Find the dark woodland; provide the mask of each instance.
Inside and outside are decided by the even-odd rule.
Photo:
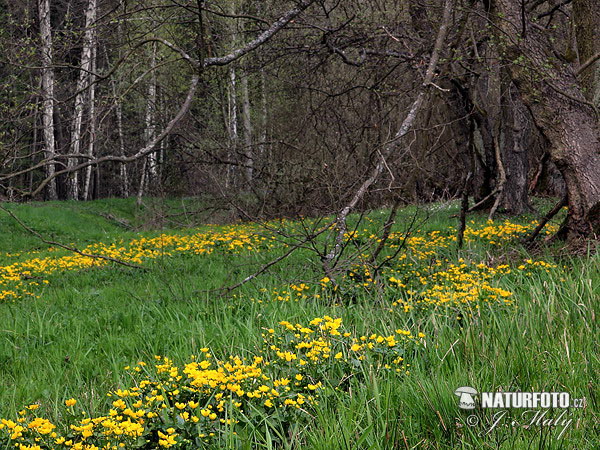
[[[600,12],[594,0],[434,0],[412,1],[373,0],[219,1],[191,0],[26,0],[14,2],[4,0],[0,9],[0,163],[0,191],[6,201],[85,200],[107,197],[200,196],[220,208],[234,208],[243,219],[340,213],[375,207],[426,202],[468,196],[470,210],[516,214],[532,212],[531,195],[553,196],[568,205],[568,215],[556,237],[573,241],[594,239],[600,227],[600,139],[599,135],[600,75]]]

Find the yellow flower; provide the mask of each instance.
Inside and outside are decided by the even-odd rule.
[[[70,407],[74,406],[77,402],[78,401],[72,398],[65,401],[65,405],[68,407]]]

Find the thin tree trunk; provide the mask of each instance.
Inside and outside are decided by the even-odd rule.
[[[114,76],[111,80],[111,84],[115,105],[115,110],[119,149],[119,155],[124,157],[126,153],[125,149],[125,145],[123,125],[123,121],[122,106],[117,94],[117,82]],[[119,163],[120,194],[123,198],[128,198],[130,193],[129,188],[128,169],[126,163]],[[120,21],[117,28],[118,30],[119,39],[122,39],[122,26]],[[108,53],[106,53],[106,59],[108,62]],[[119,51],[119,59],[122,56]]]
[[[138,189],[136,203],[139,206],[141,206],[145,188],[146,180],[147,165],[148,159],[144,158],[142,165],[140,179],[139,187]]]
[[[52,33],[50,11],[50,0],[39,0],[38,4],[40,25],[40,30],[42,46],[41,50],[42,72],[42,85],[43,111],[42,115],[44,144],[44,158],[51,161],[45,164],[45,177],[49,178],[54,176],[55,170],[55,165],[52,161],[56,153],[54,131],[54,85],[55,81],[53,68]],[[57,200],[56,179],[52,178],[46,187],[46,195],[49,200]]]
[[[95,32],[94,25],[96,18],[96,0],[88,0],[88,4],[85,15],[85,30],[83,40],[83,47],[81,55],[79,77],[76,86],[76,93],[72,123],[70,146],[70,153],[76,155],[80,154],[82,146],[82,125],[86,99],[89,101],[92,87],[91,83],[92,59]],[[72,199],[79,199],[79,176],[77,171],[73,171],[69,176],[68,187],[68,197]],[[68,159],[68,167],[71,168],[77,165],[79,160],[76,156]],[[91,86],[87,89],[86,90],[86,86]]]
[[[96,137],[96,121],[95,98],[95,76],[91,73],[89,79],[90,84],[88,104],[89,108],[89,139],[87,152],[87,156],[91,159],[94,154],[94,149]],[[84,186],[83,199],[88,201],[90,198],[90,187],[92,171],[92,166],[88,166],[86,169],[86,174]],[[96,57],[97,49],[93,44],[91,58],[91,66],[90,64],[93,73],[96,68]],[[100,186],[96,186],[97,191]]]
[[[266,78],[265,73],[263,68],[260,72],[261,88],[261,125],[260,133],[259,153],[261,157],[264,154],[266,146],[267,135],[268,119],[267,89]]]
[[[113,91],[115,99],[115,109],[119,148],[119,156],[125,156],[125,144],[123,130],[122,109],[121,104],[116,95],[116,89],[113,83]],[[125,198],[129,197],[129,188],[128,171],[126,163],[119,163],[120,187],[121,196]]]
[[[153,69],[148,87],[145,123],[145,143],[147,144],[154,139],[156,132],[156,112],[157,90],[157,79],[156,70]],[[148,182],[152,183],[156,182],[158,173],[157,162],[157,152],[151,152],[148,156],[148,162],[147,166],[148,172]],[[157,52],[157,43],[153,42],[152,46],[151,61],[151,67],[156,66]]]
[[[246,181],[249,186],[252,182],[253,174],[254,158],[252,145],[253,143],[253,134],[251,116],[251,110],[248,80],[248,75],[246,72],[241,80],[241,84],[243,99],[243,110],[244,142],[245,148],[244,152],[245,160],[245,166],[244,168],[246,176]]]
[[[229,107],[229,123],[230,145],[228,160],[235,161],[237,157],[238,141],[238,127],[237,123],[238,119],[237,104],[237,90],[236,73],[235,68],[231,67],[229,71],[229,87],[228,91]],[[229,163],[228,167],[226,183],[226,187],[235,186],[236,184],[236,174],[235,165]]]

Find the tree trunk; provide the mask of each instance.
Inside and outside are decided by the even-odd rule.
[[[573,0],[573,13],[575,25],[577,46],[580,63],[583,64],[588,61],[600,52],[600,9],[597,0]],[[600,106],[600,58],[581,73],[579,78],[584,89],[586,97],[597,106]]]
[[[40,25],[40,31],[42,47],[41,49],[42,73],[42,87],[43,109],[42,119],[43,125],[44,147],[44,158],[51,161],[55,156],[56,151],[55,147],[54,126],[54,84],[55,80],[53,67],[52,34],[50,11],[50,0],[39,0],[38,4]],[[56,180],[54,178],[47,184],[46,191],[46,195],[49,200],[57,200]],[[54,176],[55,170],[55,165],[52,161],[45,165],[45,174],[46,178]]]
[[[94,149],[96,137],[96,121],[95,98],[95,78],[94,74],[90,72],[89,81],[90,84],[88,104],[89,110],[89,139],[87,152],[87,156],[91,159],[94,154]],[[92,170],[92,166],[88,166],[86,169],[86,173],[84,185],[83,200],[90,200],[90,187]],[[95,46],[95,42],[93,40],[92,46],[91,59],[91,63],[90,65],[92,72],[95,72],[96,68],[96,54],[97,50]],[[95,0],[90,0],[90,3],[95,2]],[[96,185],[96,190],[99,188]]]
[[[228,92],[229,104],[229,123],[230,145],[228,159],[233,162],[237,159],[238,137],[238,128],[237,123],[238,119],[237,106],[237,90],[236,73],[235,68],[231,67],[229,71],[230,81]],[[236,172],[234,164],[229,164],[228,167],[226,181],[226,187],[234,186],[236,183]]]
[[[265,72],[261,67],[260,75],[261,87],[261,113],[260,132],[259,155],[262,156],[265,152],[267,136],[268,118],[267,91],[267,86]]]
[[[125,144],[123,130],[122,108],[119,100],[116,95],[116,89],[113,84],[113,89],[115,100],[115,108],[117,131],[118,135],[119,151],[119,156],[125,156]],[[120,189],[121,196],[125,198],[129,197],[129,190],[128,171],[126,163],[119,163]]]
[[[516,215],[521,214],[530,208],[528,198],[528,174],[529,168],[527,147],[530,128],[528,112],[521,101],[516,88],[512,82],[504,82],[502,109],[502,121],[503,125],[500,140],[502,163],[506,173],[506,178],[501,205],[503,211],[509,214]]]
[[[498,30],[498,38],[506,50],[506,59],[509,64],[510,74],[518,89],[525,105],[529,108],[538,127],[548,140],[550,155],[565,179],[568,198],[568,214],[560,234],[571,241],[594,238],[600,230],[600,140],[596,113],[587,100],[572,68],[556,60],[546,31],[531,23],[525,22],[526,33],[522,34],[523,28],[520,3],[512,0],[494,0],[492,13]]]
[[[136,202],[137,206],[141,206],[144,193],[145,193],[144,188],[145,190],[146,179],[147,165],[148,159],[144,157],[140,174],[140,181],[136,199]]]
[[[91,91],[91,80],[93,47],[95,30],[94,25],[96,18],[96,0],[89,0],[85,15],[85,30],[83,40],[83,47],[81,55],[79,77],[76,86],[76,92],[71,130],[70,153],[76,155],[80,154],[82,146],[82,128],[83,118],[86,100],[90,101]],[[68,198],[73,199],[79,199],[79,175],[77,171],[74,171],[69,174],[68,187]],[[68,167],[71,168],[78,164],[79,158],[73,157],[68,159]]]
[[[117,83],[121,83],[114,77],[111,78],[111,84],[115,105],[116,124],[117,128],[119,151],[119,155],[124,157],[126,155],[123,125],[123,115],[121,102],[117,94]],[[119,163],[119,185],[120,195],[124,198],[128,198],[130,194],[129,189],[128,169],[126,163]],[[122,26],[120,21],[117,28],[119,37],[122,40]],[[106,54],[106,60],[109,60],[106,47],[104,47]],[[122,56],[119,50],[119,59]]]
[[[157,79],[156,70],[153,68],[148,88],[148,95],[146,108],[145,127],[145,143],[146,145],[153,140],[156,134],[156,113],[157,91]],[[157,152],[151,152],[148,156],[148,161],[147,165],[148,173],[148,177],[147,182],[154,183],[157,181],[158,170],[157,163]],[[157,51],[157,42],[152,42],[151,64],[151,68],[156,67]]]
[[[244,146],[245,144],[244,154],[245,158],[244,167],[246,182],[249,188],[253,178],[253,172],[254,158],[252,146],[253,143],[252,138],[253,132],[252,128],[250,99],[248,83],[248,74],[245,73],[241,81],[242,86],[243,103],[242,107],[244,132]]]

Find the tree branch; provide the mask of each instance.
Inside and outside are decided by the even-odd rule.
[[[263,44],[269,40],[278,32],[303,11],[304,11],[317,0],[301,0],[297,7],[289,11],[282,16],[277,21],[272,24],[270,28],[262,33],[255,39],[251,41],[243,47],[236,50],[227,55],[219,57],[206,58],[203,65],[204,67],[215,66],[221,66],[226,65],[242,57]]]
[[[79,170],[89,166],[108,161],[127,163],[135,161],[151,153],[159,142],[165,138],[190,109],[196,90],[199,80],[199,76],[195,75],[192,78],[186,99],[180,109],[172,120],[167,125],[160,134],[135,154],[129,157],[121,156],[108,155],[81,163],[75,166],[57,171],[51,176],[49,176],[42,181],[35,190],[28,194],[33,197],[41,192],[46,185],[53,179],[62,174]],[[11,176],[7,176],[0,179],[1,182]]]
[[[580,75],[584,72],[598,60],[600,59],[600,52],[598,52],[590,58],[584,63],[580,66],[576,73],[576,77]]]
[[[371,171],[368,177],[359,188],[350,201],[338,214],[336,221],[338,231],[333,248],[325,257],[323,262],[323,266],[326,273],[330,273],[331,266],[331,262],[340,255],[340,250],[342,249],[344,236],[347,230],[346,223],[347,216],[365,194],[369,188],[377,179],[385,167],[385,159],[392,154],[397,147],[401,139],[411,130],[414,123],[424,101],[428,89],[432,83],[440,56],[447,36],[452,14],[454,4],[454,0],[446,0],[445,3],[443,17],[441,24],[421,88],[409,111],[394,138],[381,153],[378,161]]]

